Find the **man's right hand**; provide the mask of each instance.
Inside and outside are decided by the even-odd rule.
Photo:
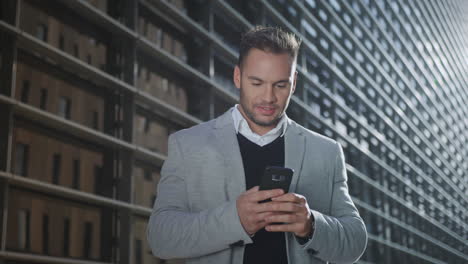
[[[255,186],[240,195],[237,200],[236,204],[239,217],[242,225],[247,233],[251,236],[255,234],[259,230],[265,227],[268,223],[264,221],[265,218],[276,213],[272,212],[264,211],[264,206],[258,202],[268,199],[282,195],[285,192],[281,189],[259,191],[259,186]]]

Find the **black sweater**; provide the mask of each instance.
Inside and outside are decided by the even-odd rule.
[[[284,141],[284,137],[279,137],[272,142],[262,147],[250,141],[239,133],[237,135],[244,167],[247,190],[260,184],[261,178],[263,174],[265,167],[270,166],[279,166],[284,167],[285,152]],[[287,258],[285,238],[284,232],[268,232],[264,229],[260,229],[252,239],[254,243],[246,245],[243,264],[251,263],[254,264],[262,263],[281,264],[287,263]]]

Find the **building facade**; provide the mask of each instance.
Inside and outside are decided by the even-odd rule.
[[[257,24],[279,26],[294,32],[304,39],[298,60],[298,83],[288,111],[289,116],[307,128],[335,139],[342,144],[345,153],[350,193],[367,226],[369,237],[367,249],[359,263],[468,263],[468,21],[468,2],[464,0],[439,1],[435,0],[329,0],[268,0],[250,1],[228,0],[3,0],[0,6],[0,263],[182,263],[182,260],[161,260],[152,256],[146,241],[146,225],[155,199],[161,166],[167,156],[167,140],[171,133],[219,116],[237,101],[239,94],[232,82],[232,72],[236,61],[241,33]]]

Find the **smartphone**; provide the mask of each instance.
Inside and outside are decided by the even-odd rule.
[[[264,172],[259,189],[260,190],[283,189],[284,193],[288,193],[294,171],[293,169],[283,167],[275,166],[267,166]],[[271,201],[271,199],[266,199],[268,200],[261,201],[261,203]]]

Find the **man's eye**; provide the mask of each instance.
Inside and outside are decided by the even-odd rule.
[[[288,86],[285,84],[279,84],[277,85],[276,86],[276,87],[281,88],[285,88]]]
[[[253,86],[260,86],[262,84],[260,83],[252,83]]]

